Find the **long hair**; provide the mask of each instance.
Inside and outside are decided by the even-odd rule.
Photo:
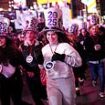
[[[61,43],[63,42],[70,43],[69,37],[68,39],[66,32],[65,31],[65,30],[60,29],[56,27],[50,27],[52,28],[45,27],[42,31],[40,34],[39,32],[40,36],[40,41],[42,37],[43,39],[44,37],[45,42],[48,43],[46,36],[47,32],[50,31],[54,31],[58,36],[58,42]]]
[[[55,32],[58,36],[58,42],[60,43],[65,42],[66,43],[70,43],[70,41],[66,34],[66,33]]]

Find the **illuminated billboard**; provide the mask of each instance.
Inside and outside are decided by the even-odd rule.
[[[57,2],[61,2],[66,1],[67,3],[71,3],[71,0],[37,0],[37,3],[40,4],[53,3]]]
[[[86,6],[87,4],[88,13],[95,13],[96,11],[96,0],[81,0],[83,4],[84,3]]]

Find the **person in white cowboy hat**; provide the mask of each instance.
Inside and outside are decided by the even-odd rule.
[[[21,50],[25,60],[26,60],[27,64],[32,68],[30,70],[26,70],[26,77],[30,92],[32,96],[33,100],[35,104],[36,105],[44,105],[44,104],[41,99],[47,100],[45,99],[47,99],[46,90],[45,86],[42,85],[40,78],[40,70],[38,66],[38,62],[42,62],[43,60],[41,61],[39,57],[39,56],[41,53],[42,44],[37,40],[37,38],[38,32],[36,28],[38,28],[33,26],[35,25],[33,23],[29,23],[31,24],[24,30],[24,35],[25,35],[23,44],[21,46]],[[37,25],[37,19],[35,19],[35,21],[36,27]]]
[[[72,67],[77,67],[81,65],[82,63],[81,57],[80,56],[78,52],[69,44],[69,40],[67,39],[66,35],[62,30],[55,26],[56,27],[52,26],[54,27],[50,26],[52,27],[46,27],[42,32],[45,36],[46,34],[46,38],[48,42],[42,49],[42,52],[44,59],[43,65],[40,64],[40,68],[44,67],[46,71],[47,87],[47,92],[49,105],[75,105],[75,96],[76,98],[75,91],[75,80]],[[58,17],[58,14],[55,8],[55,11],[52,11],[49,9],[52,14],[54,12]],[[57,20],[56,22],[58,22]]]

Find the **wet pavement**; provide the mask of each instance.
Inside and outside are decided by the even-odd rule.
[[[76,98],[76,101],[77,105],[105,105],[105,98],[100,98],[99,95],[99,84],[97,80],[97,84],[96,87],[93,87],[91,82],[90,73],[89,75],[89,70],[87,70],[86,73],[86,81],[85,81],[83,86],[80,87],[80,89],[81,95]]]
[[[99,90],[98,92],[98,86],[99,82],[96,87],[94,87],[92,86],[90,76],[88,70],[86,72],[86,79],[83,86],[81,86],[80,91],[80,96],[77,96],[76,100],[76,104],[79,105],[105,105],[105,98],[103,98],[101,99],[98,94]],[[34,103],[29,92],[28,87],[27,89],[27,85],[25,82],[24,84],[23,99],[24,100],[28,102],[33,104],[34,105]],[[47,104],[45,103],[45,105],[49,105]]]
[[[90,76],[88,71],[87,69],[86,77],[87,79],[85,81],[83,86],[81,86],[80,91],[80,96],[77,96],[76,101],[76,105],[105,105],[105,98],[101,99],[98,94],[98,83],[96,87],[94,87],[92,86]],[[23,100],[33,105],[35,105],[32,99],[31,95],[27,86],[27,83],[26,83],[24,78],[24,82],[23,95]],[[45,105],[49,105],[45,102],[44,101]]]

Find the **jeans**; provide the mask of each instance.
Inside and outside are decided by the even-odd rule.
[[[102,92],[104,92],[104,85],[105,81],[104,70],[104,64],[105,63],[101,62],[97,64],[95,64],[89,63],[90,72],[92,77],[93,78],[91,79],[96,81],[99,76],[99,86],[100,84],[99,88],[100,87],[99,91]]]

